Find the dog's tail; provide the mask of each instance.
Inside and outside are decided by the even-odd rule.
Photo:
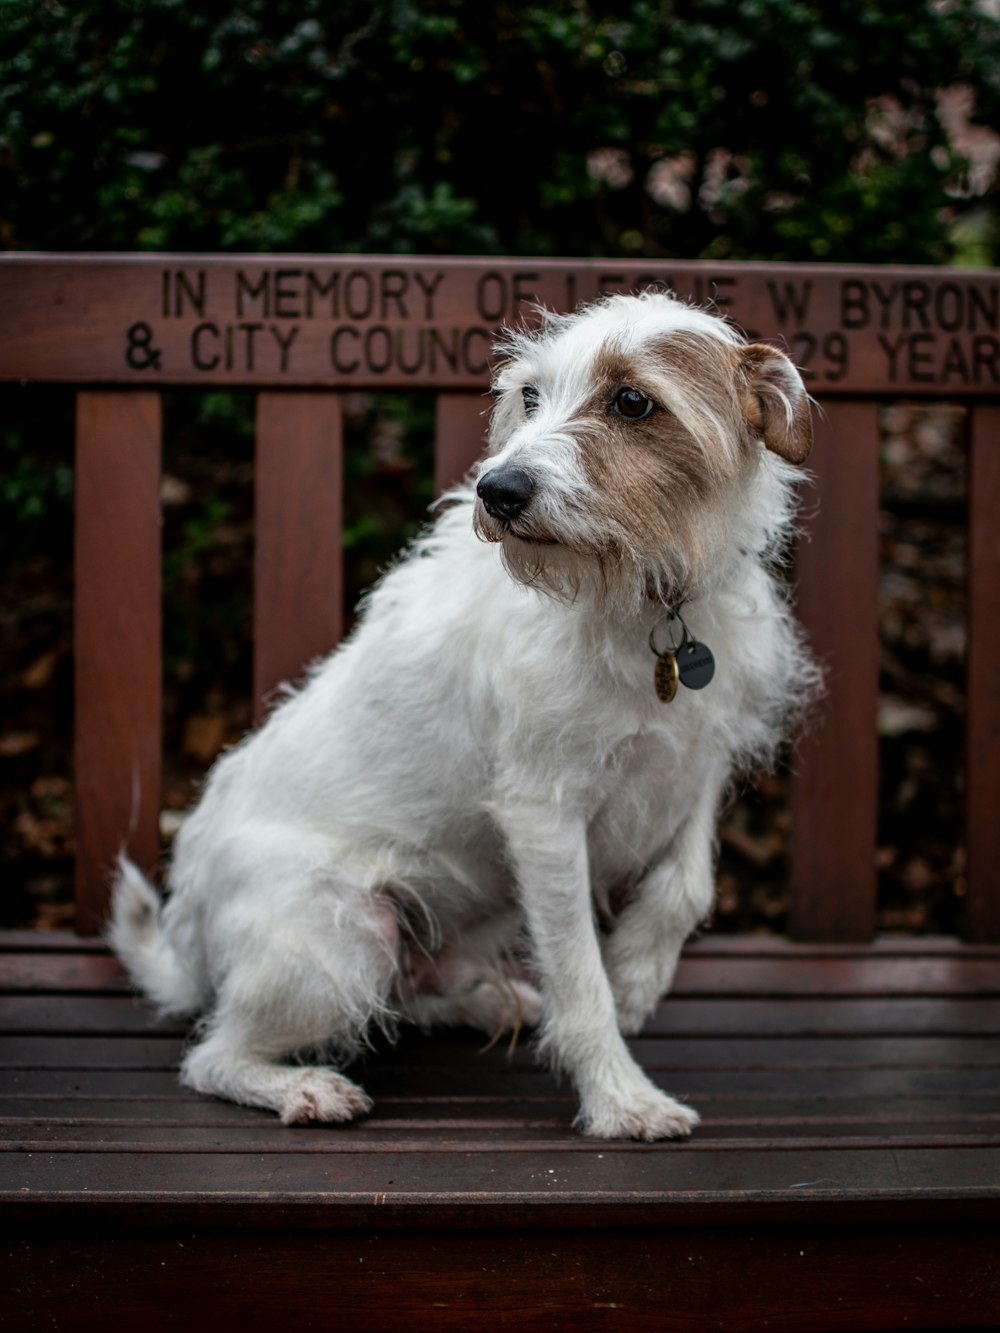
[[[108,941],[126,968],[133,982],[164,1014],[187,1015],[198,1012],[205,1003],[204,988],[195,971],[187,966],[164,931],[160,917],[161,903],[156,890],[132,862],[122,855],[119,859],[113,887],[111,920],[107,932]]]

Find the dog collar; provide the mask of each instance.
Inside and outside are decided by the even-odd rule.
[[[657,660],[654,672],[654,686],[657,696],[662,703],[670,703],[676,695],[678,683],[684,684],[686,688],[698,690],[708,685],[714,677],[715,661],[711,650],[692,636],[681,613],[683,600],[665,608],[665,614],[651,627],[648,643]],[[668,644],[664,649],[657,648],[657,632],[666,621]],[[681,633],[677,643],[670,632],[675,621],[680,625]]]

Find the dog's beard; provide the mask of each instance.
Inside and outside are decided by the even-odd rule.
[[[653,603],[672,604],[685,598],[695,576],[688,561],[668,550],[654,555],[633,549],[620,537],[608,533],[601,540],[559,536],[538,529],[526,521],[505,522],[492,517],[477,504],[474,522],[475,533],[483,540],[500,545],[504,567],[514,581],[565,603],[585,602],[596,612],[626,619],[643,613]]]
[[[501,541],[503,563],[508,573],[516,582],[543,592],[563,602],[578,601],[588,581],[589,572],[587,560],[568,548],[555,543],[523,538],[509,532]]]

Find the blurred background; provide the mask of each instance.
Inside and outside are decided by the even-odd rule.
[[[910,0],[842,6],[791,0],[513,4],[476,0],[294,0],[90,0],[0,0],[0,248],[11,250],[281,251],[582,256],[987,265],[997,262],[1000,99],[1000,6],[993,0]],[[964,892],[961,771],[964,667],[965,471],[961,410],[893,402],[883,409],[880,908],[882,930],[950,931]],[[70,925],[73,838],[71,724],[72,394],[47,387],[0,385],[0,925]],[[250,725],[251,394],[165,395],[165,833],[170,833],[212,759]],[[348,605],[426,519],[431,493],[432,403],[422,396],[357,394],[346,399]],[[761,775],[733,797],[722,822],[717,929],[782,930],[787,908],[784,880],[788,841],[787,777]]]

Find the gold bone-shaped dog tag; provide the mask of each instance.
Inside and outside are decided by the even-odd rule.
[[[677,658],[671,651],[657,656],[654,677],[655,688],[657,696],[662,703],[670,703],[674,698],[678,689],[679,671]]]

